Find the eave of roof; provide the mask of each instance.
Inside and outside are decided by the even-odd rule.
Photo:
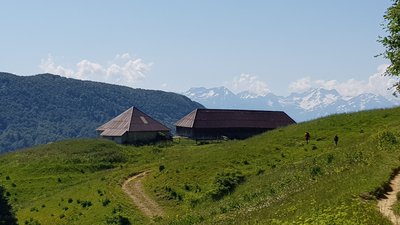
[[[96,129],[98,131],[103,132],[99,135],[106,136],[121,136],[128,132],[169,132],[170,130],[169,128],[152,118],[135,107],[132,107],[127,110]]]
[[[197,109],[194,117],[193,114],[194,111],[183,118],[176,123],[176,127],[199,128],[260,128],[271,129],[275,128],[289,125],[295,123],[295,121],[282,111],[272,111],[250,110],[237,110],[215,109]]]
[[[196,120],[197,113],[199,109],[196,109],[194,110],[185,116],[175,123],[175,126],[182,127],[188,127],[190,128],[194,126],[194,123]]]

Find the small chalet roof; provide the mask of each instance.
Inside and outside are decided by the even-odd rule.
[[[279,127],[285,126],[296,123],[293,119],[288,116],[285,112],[279,111],[269,111],[247,110],[238,110],[216,109],[196,109],[181,119],[175,124],[177,127],[196,128],[256,128],[273,129]]]
[[[98,131],[103,132],[99,135],[104,136],[121,136],[128,132],[158,132],[169,131],[170,129],[164,125],[152,118],[135,107],[132,107],[127,110],[96,129]]]

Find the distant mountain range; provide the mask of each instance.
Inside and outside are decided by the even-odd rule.
[[[84,138],[97,136],[95,129],[100,125],[131,107],[135,106],[144,112],[173,129],[175,122],[196,108],[203,106],[180,94],[161,91],[137,89],[121,86],[89,81],[83,81],[50,74],[43,74],[32,76],[19,76],[7,73],[0,73],[0,152],[8,151],[25,147],[71,138]]]
[[[285,112],[298,122],[304,121],[325,116],[332,114],[352,112],[363,110],[394,107],[400,105],[400,99],[386,98],[382,96],[369,93],[360,95],[353,97],[348,97],[340,95],[336,90],[329,90],[321,88],[311,89],[302,93],[293,93],[286,97],[282,96],[278,96],[270,93],[264,96],[258,95],[248,92],[243,92],[235,94],[225,87],[209,88],[200,87],[198,88],[192,88],[182,94],[202,104],[208,108],[246,109],[263,110],[280,110]]]

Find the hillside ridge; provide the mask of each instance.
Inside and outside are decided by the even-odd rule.
[[[196,108],[202,108],[203,106],[182,95],[174,93],[155,90],[136,89],[127,87],[90,81],[83,81],[51,74],[42,74],[30,76],[19,76],[8,73],[0,73],[0,152],[46,143],[69,138],[76,138],[97,137],[95,129],[99,126],[132,106],[139,108],[146,113],[169,127],[174,128],[173,123]]]

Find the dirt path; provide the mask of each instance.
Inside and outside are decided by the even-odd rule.
[[[150,171],[146,171],[131,177],[125,181],[122,187],[122,188],[126,194],[127,193],[131,198],[137,207],[148,217],[153,218],[157,217],[161,217],[165,214],[164,213],[161,207],[152,199],[148,196],[146,194],[143,188],[141,181],[142,178],[147,175]]]
[[[397,194],[400,190],[400,174],[398,174],[392,180],[390,185],[393,191],[390,192],[385,195],[387,198],[382,199],[378,201],[378,205],[379,209],[382,214],[390,219],[394,225],[400,225],[400,217],[395,215],[392,209],[393,204],[397,201],[397,197],[396,196]]]

